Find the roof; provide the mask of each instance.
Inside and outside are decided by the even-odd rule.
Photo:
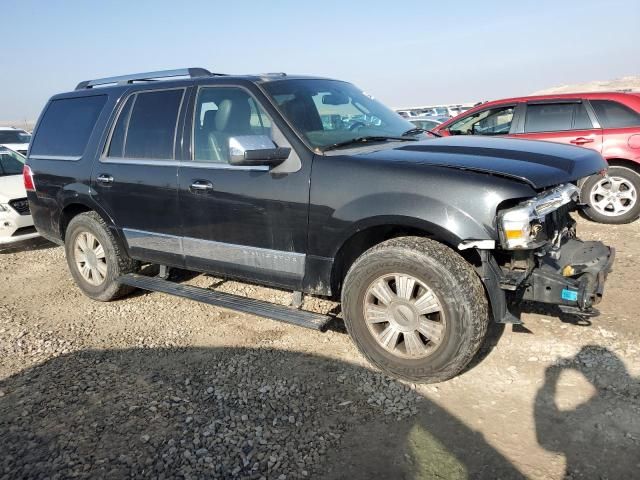
[[[530,96],[514,97],[485,102],[483,105],[498,103],[518,102],[529,101],[547,100],[566,99],[574,99],[578,98],[591,99],[599,99],[603,98],[614,99],[619,99],[628,98],[631,96],[640,99],[640,92],[609,92],[603,91],[601,92],[581,92],[557,94],[535,95]]]

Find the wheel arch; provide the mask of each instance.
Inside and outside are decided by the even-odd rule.
[[[640,175],[640,165],[637,161],[621,158],[616,157],[614,158],[607,158],[607,163],[611,166],[625,167],[630,169],[634,171]]]
[[[60,238],[64,241],[67,228],[72,219],[78,215],[87,212],[96,212],[105,222],[117,241],[120,243],[120,247],[126,249],[126,244],[120,230],[115,225],[112,218],[101,208],[97,205],[77,199],[68,202],[61,211],[58,222],[58,226]]]
[[[349,269],[358,257],[371,248],[387,240],[394,238],[406,236],[415,236],[429,238],[443,244],[455,251],[472,264],[481,265],[481,260],[475,249],[470,249],[461,251],[457,249],[461,239],[456,235],[439,225],[423,220],[411,218],[390,218],[381,217],[367,220],[356,225],[344,239],[333,257],[330,282],[332,296],[339,296],[343,281]]]

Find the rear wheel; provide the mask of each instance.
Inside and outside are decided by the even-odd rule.
[[[640,216],[640,204],[638,197],[640,193],[640,174],[629,168],[620,166],[610,166],[606,176],[593,175],[583,184],[581,193],[582,201],[587,205],[584,211],[587,216],[596,222],[610,224],[620,224],[632,222]]]
[[[394,376],[413,381],[434,382],[446,380],[458,374],[476,354],[486,334],[489,318],[486,296],[479,278],[471,266],[455,252],[438,242],[419,237],[403,237],[384,242],[363,254],[351,267],[344,281],[342,300],[346,326],[355,343],[366,358],[381,370]]]
[[[101,301],[109,301],[130,292],[133,288],[118,284],[117,278],[121,275],[135,271],[138,267],[138,262],[131,259],[122,251],[103,219],[96,212],[87,212],[78,215],[71,220],[65,233],[65,250],[67,262],[71,273],[76,283],[85,294],[93,299]]]

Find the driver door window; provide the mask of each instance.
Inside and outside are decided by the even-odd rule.
[[[197,162],[229,163],[229,139],[238,136],[267,136],[273,140],[271,120],[256,101],[245,91],[239,88],[218,87],[200,88],[196,102],[194,116],[193,137],[194,149],[193,160]]]
[[[481,111],[466,117],[452,124],[449,129],[450,133],[454,135],[505,135],[509,134],[514,114],[515,106],[502,106]]]

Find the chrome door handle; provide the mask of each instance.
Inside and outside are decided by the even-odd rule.
[[[101,174],[96,177],[96,181],[103,184],[109,184],[113,183],[114,180],[113,176],[106,174]]]
[[[190,186],[190,190],[193,192],[204,192],[208,191],[213,190],[213,185],[211,182],[202,180],[198,180],[193,182]]]

